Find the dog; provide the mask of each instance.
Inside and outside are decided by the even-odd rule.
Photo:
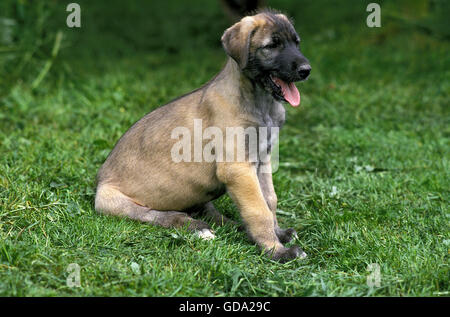
[[[244,161],[174,161],[173,148],[177,142],[172,133],[178,126],[189,132],[194,131],[195,120],[201,119],[203,128],[212,127],[224,131],[229,127],[257,128],[266,127],[281,127],[285,120],[284,101],[296,107],[300,102],[300,93],[293,82],[305,80],[310,75],[311,67],[309,61],[299,50],[300,39],[291,22],[285,15],[274,11],[264,11],[251,16],[246,16],[226,30],[221,39],[223,47],[228,57],[225,67],[211,80],[200,88],[150,112],[132,126],[119,140],[98,172],[95,208],[99,213],[121,216],[164,227],[183,227],[195,232],[204,238],[213,238],[214,234],[207,222],[193,218],[193,215],[204,215],[220,225],[231,221],[216,210],[212,202],[227,192],[238,207],[243,224],[249,236],[270,258],[284,262],[307,255],[297,246],[287,247],[283,245],[297,235],[293,228],[281,229],[278,224],[276,215],[277,199],[272,180],[270,154],[272,142],[278,135],[270,135],[266,150],[269,154],[268,161],[249,161],[249,141],[245,138],[246,154]],[[213,148],[211,154],[222,152],[228,155],[236,147],[228,148]],[[195,148],[191,141],[188,151]]]

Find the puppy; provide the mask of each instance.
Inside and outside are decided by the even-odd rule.
[[[284,101],[296,107],[300,102],[300,94],[294,83],[306,79],[312,70],[308,61],[299,50],[300,39],[291,22],[285,15],[266,10],[253,16],[247,16],[226,30],[221,39],[225,51],[229,57],[225,66],[219,74],[202,87],[150,112],[132,126],[119,140],[99,171],[95,208],[100,213],[121,216],[165,227],[185,227],[206,238],[214,237],[209,225],[203,221],[195,219],[191,215],[203,213],[219,224],[229,221],[214,208],[212,201],[227,192],[238,207],[242,220],[250,238],[272,258],[284,262],[306,254],[297,246],[284,247],[296,234],[294,229],[280,229],[276,216],[277,199],[272,180],[270,152],[285,118]],[[218,136],[228,133],[230,128],[236,128],[245,134],[232,136],[244,141],[240,143],[222,142]],[[256,144],[250,139],[252,130],[259,138]],[[208,143],[205,135],[219,139]],[[239,150],[244,153],[238,160]],[[271,131],[263,133],[262,127]]]

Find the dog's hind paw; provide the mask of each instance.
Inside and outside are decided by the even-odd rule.
[[[203,230],[196,231],[195,234],[197,236],[204,240],[210,240],[215,238],[215,236],[212,230],[208,229],[201,229]]]

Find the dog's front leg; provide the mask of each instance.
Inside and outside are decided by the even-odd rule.
[[[281,244],[275,232],[274,221],[274,217],[265,200],[258,180],[256,168],[253,164],[246,162],[232,163],[224,162],[217,165],[217,178],[226,185],[228,192],[240,211],[241,216],[250,237],[255,242],[267,253],[274,259],[284,261],[293,259],[299,255],[302,251],[296,246],[287,249]]]
[[[262,192],[267,204],[273,215],[274,224],[275,232],[277,236],[282,243],[287,243],[292,240],[292,238],[296,236],[296,231],[291,228],[285,229],[281,229],[278,224],[276,213],[277,207],[277,196],[273,184],[272,176],[271,161],[260,163],[257,174]]]

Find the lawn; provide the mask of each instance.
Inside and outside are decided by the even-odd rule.
[[[95,179],[97,171],[120,136],[136,121],[153,109],[202,85],[220,70],[226,59],[220,43],[221,34],[230,24],[217,1],[80,1],[82,28],[66,27],[66,1],[23,1],[5,0],[0,5],[0,123],[0,296],[449,296],[450,215],[449,210],[449,146],[450,42],[445,20],[449,8],[445,1],[381,1],[382,24],[381,28],[368,28],[366,22],[368,1],[303,1],[274,0],[267,3],[293,17],[302,40],[302,50],[311,62],[312,72],[309,80],[298,85],[302,98],[302,105],[296,109],[287,105],[287,121],[280,135],[280,168],[273,176],[278,196],[279,222],[298,231],[297,243],[310,256],[283,264],[268,259],[234,226],[216,227],[216,240],[204,242],[184,230],[166,229],[97,214],[94,209]],[[239,220],[238,210],[226,195],[215,204],[226,215]],[[71,262],[80,267],[80,288],[67,285]]]

